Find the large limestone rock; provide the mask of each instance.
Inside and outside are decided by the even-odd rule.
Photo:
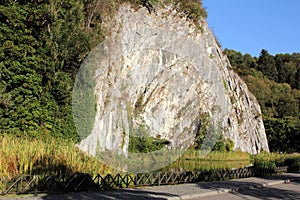
[[[268,151],[268,146],[259,104],[254,97],[248,90],[246,85],[233,71],[227,58],[223,54],[205,21],[199,22],[201,28],[195,28],[194,24],[171,8],[157,9],[155,13],[150,13],[144,8],[135,11],[128,6],[121,6],[111,25],[111,34],[104,43],[99,45],[90,55],[83,67],[92,65],[95,72],[93,76],[95,83],[93,91],[96,97],[96,107],[94,122],[91,133],[84,138],[79,145],[81,149],[94,155],[99,151],[112,150],[124,155],[128,155],[128,148],[129,134],[138,134],[145,131],[155,138],[165,139],[169,141],[168,149],[185,149],[193,144],[196,135],[203,124],[203,120],[209,120],[211,134],[222,134],[227,138],[231,138],[234,142],[234,148],[254,154],[263,150]],[[83,75],[79,73],[79,77]]]

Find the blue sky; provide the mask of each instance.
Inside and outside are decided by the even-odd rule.
[[[262,49],[266,49],[271,54],[300,52],[300,0],[202,0],[203,5],[208,12],[208,24],[213,31],[220,42],[223,49],[227,48],[242,52],[243,53],[249,53],[253,56],[259,56]]]

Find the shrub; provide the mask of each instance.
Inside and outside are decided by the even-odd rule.
[[[188,18],[192,19],[193,21],[197,23],[201,18],[205,18],[207,17],[207,13],[205,9],[203,8],[202,3],[201,1],[197,0],[176,0],[175,2],[177,6],[178,11],[186,14]]]
[[[229,152],[233,151],[234,147],[234,141],[229,138],[224,138],[223,134],[222,136],[221,134],[220,138],[215,145],[213,149],[213,151],[225,152]]]
[[[227,152],[229,152],[233,151],[235,143],[234,145],[234,141],[229,138],[227,138],[226,141],[226,148]]]
[[[298,172],[300,169],[300,154],[288,154],[270,153],[262,152],[262,153],[252,156],[252,162],[256,168],[261,169],[273,169],[276,167],[283,166],[287,166],[288,168],[288,172]]]
[[[271,154],[263,152],[262,153],[255,155],[252,158],[252,162],[255,168],[260,169],[274,169],[276,168],[275,157]]]
[[[300,157],[290,157],[292,158],[287,158],[285,161],[285,165],[288,166],[288,172],[299,172],[300,170]]]

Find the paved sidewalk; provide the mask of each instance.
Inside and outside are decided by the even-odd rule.
[[[4,198],[6,200],[26,200],[30,199],[39,200],[89,200],[100,199],[109,200],[113,199],[120,200],[130,200],[134,199],[149,200],[180,200],[197,198],[221,194],[236,191],[250,189],[260,188],[278,184],[288,183],[294,181],[300,182],[300,173],[290,173],[286,174],[262,178],[254,177],[250,178],[236,179],[227,181],[213,182],[205,182],[190,184],[173,185],[150,187],[139,188],[97,192],[85,192],[62,194],[44,194],[27,196],[19,197],[21,196],[10,197],[4,196],[0,198],[0,199]]]

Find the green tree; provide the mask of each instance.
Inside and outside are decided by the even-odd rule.
[[[274,83],[271,89],[272,89],[272,99],[271,97],[272,108],[276,117],[282,118],[287,116],[291,116],[295,117],[299,116],[299,104],[300,102],[295,98],[293,94],[293,90],[291,88],[287,83],[279,84]]]
[[[300,150],[300,144],[299,140],[300,134],[300,123],[299,119],[291,117],[287,117],[289,118],[265,118],[264,121],[265,126],[268,138],[269,146],[270,150],[273,152],[288,152],[286,153],[295,152],[299,152]]]
[[[276,66],[277,64],[278,78],[278,82],[283,83],[287,83],[291,85],[292,86],[294,86],[297,70],[297,63],[295,62],[294,61],[293,57],[289,54],[278,54],[275,56]]]
[[[0,40],[1,44],[0,49],[1,54],[0,61],[0,79],[2,104],[0,104],[1,111],[0,122],[0,126],[2,130],[12,130],[26,132],[30,134],[36,134],[38,129],[46,122],[45,109],[41,106],[43,103],[41,97],[43,93],[42,82],[42,77],[40,73],[43,64],[44,56],[41,50],[43,44],[39,38],[45,26],[44,22],[48,17],[41,3],[33,2],[5,0],[0,6]]]
[[[264,49],[262,50],[257,62],[257,69],[262,72],[265,76],[271,80],[277,81],[278,77],[278,74],[275,61],[273,56],[269,54],[267,50]]]
[[[225,49],[224,52],[227,56],[233,68],[239,75],[244,76],[248,75],[250,74],[252,70],[256,68],[256,58],[254,58],[249,54],[244,54],[244,55],[240,52],[228,49]]]
[[[0,65],[0,126],[2,130],[6,132],[14,130],[13,132],[27,133],[33,136],[43,133],[49,133],[65,137],[76,137],[76,132],[72,117],[71,106],[71,96],[73,81],[81,62],[90,49],[89,35],[85,31],[83,27],[85,17],[83,13],[84,4],[79,1],[71,1],[65,2],[57,0],[45,1],[21,1],[5,0],[0,6],[0,31],[1,50]]]
[[[294,53],[292,54],[293,62],[296,64],[297,68],[297,72],[295,74],[294,81],[291,86],[294,88],[299,90],[300,88],[300,53]]]
[[[46,4],[45,7],[51,20],[47,23],[47,27],[43,33],[44,49],[43,49],[47,57],[45,57],[46,63],[43,73],[43,83],[45,93],[48,93],[48,97],[45,101],[50,111],[49,113],[51,132],[57,135],[70,138],[77,138],[77,135],[72,115],[71,99],[74,80],[82,61],[89,51],[90,49],[90,37],[85,31],[84,26],[85,22],[84,9],[84,4],[80,1],[67,1],[54,0]]]

